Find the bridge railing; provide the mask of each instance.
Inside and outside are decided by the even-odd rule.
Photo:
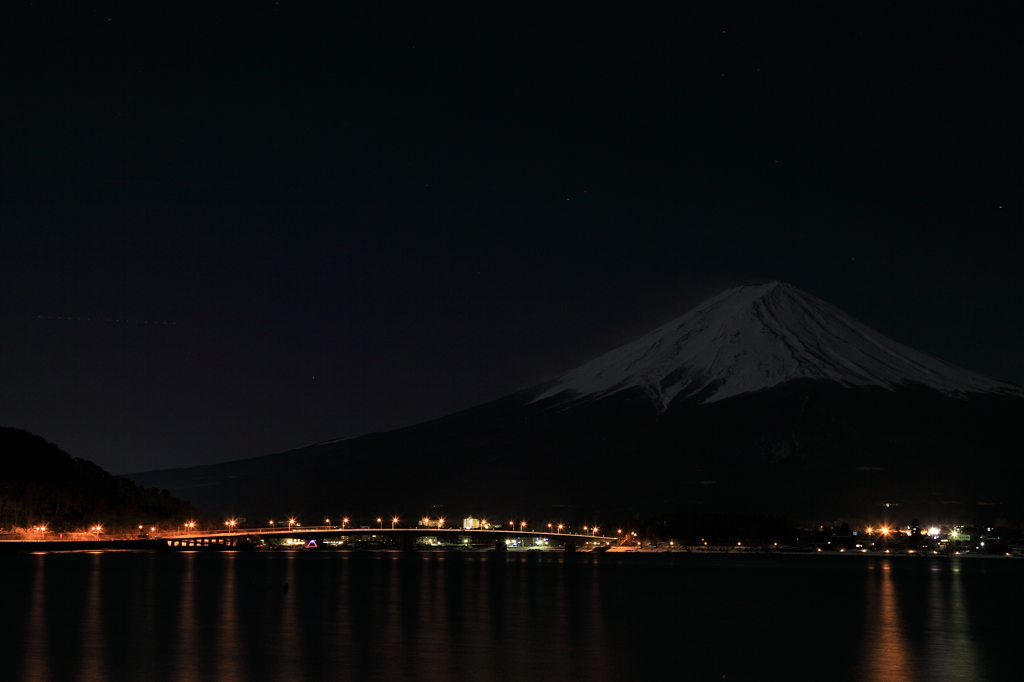
[[[497,536],[511,536],[534,535],[556,538],[589,538],[594,541],[618,542],[617,537],[598,536],[587,533],[563,532],[521,528],[513,530],[501,528],[478,529],[469,529],[454,527],[440,528],[418,527],[385,527],[319,526],[294,525],[290,527],[277,525],[268,527],[194,530],[188,529],[176,530],[158,530],[150,535],[162,538],[197,537],[211,536],[222,537],[244,535],[328,533],[333,535],[356,534],[404,534],[415,532],[426,534],[435,533],[451,534],[456,533],[493,534]]]

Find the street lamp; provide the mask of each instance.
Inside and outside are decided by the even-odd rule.
[[[547,526],[549,530],[550,533],[553,527],[553,525],[552,523],[548,523]]]
[[[439,517],[438,524],[439,529],[443,529],[445,520],[443,517]]]
[[[592,529],[592,536],[595,536],[599,529],[598,527],[594,526]]]
[[[382,530],[382,518],[378,517],[377,520],[379,524],[379,526]]]
[[[290,518],[288,522],[289,530],[291,530],[294,525],[295,525],[296,521],[294,518]]]
[[[558,532],[561,533],[563,529],[564,525],[560,523],[557,527],[558,528]]]
[[[349,519],[347,518],[343,518],[342,527],[343,529],[346,528],[348,523],[349,523]]]
[[[392,520],[392,529],[396,529],[395,528],[396,523],[400,520],[396,517],[393,517]]]
[[[330,520],[329,518],[325,518],[325,523],[328,527],[330,524]]]
[[[526,523],[527,522],[523,521],[520,524],[521,532],[524,530]]]

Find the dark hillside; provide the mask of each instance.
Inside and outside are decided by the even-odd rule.
[[[75,458],[41,437],[19,429],[0,426],[0,529],[25,528],[44,523],[53,531],[65,530],[70,531],[100,523],[107,529],[131,528],[138,524],[177,522],[201,516],[201,512],[190,504],[172,497],[168,491],[140,486],[125,478],[113,476],[92,462],[79,458]]]

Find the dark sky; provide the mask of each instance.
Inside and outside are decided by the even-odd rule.
[[[230,3],[31,3],[6,0],[0,17],[0,424],[28,429],[116,473],[235,459],[422,421],[525,388],[650,330],[726,286],[778,278],[815,294],[901,342],[977,372],[1024,384],[1024,326],[1021,17],[1018,3],[765,3],[655,9],[652,3],[537,3]]]

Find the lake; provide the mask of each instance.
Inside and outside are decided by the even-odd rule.
[[[535,680],[752,680],[764,678],[822,680],[1006,680],[1024,677],[1019,647],[1023,598],[1024,560],[1006,558],[756,555],[373,552],[121,552],[0,555],[1,679],[20,680],[390,680],[444,681]]]

